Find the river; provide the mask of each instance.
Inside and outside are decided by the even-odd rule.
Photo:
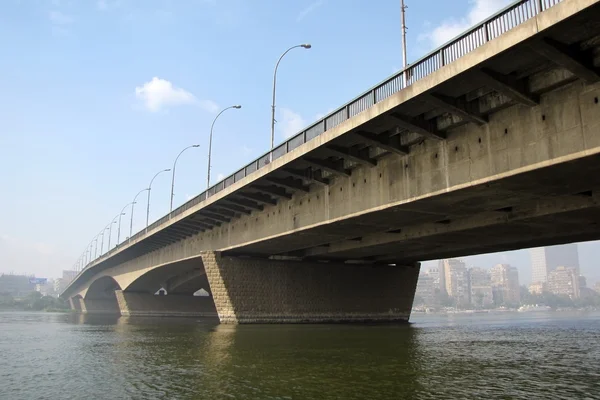
[[[466,399],[504,398],[509,399],[600,399],[600,313],[561,314],[557,313],[511,313],[500,315],[413,316],[411,325],[220,325],[211,320],[185,319],[135,319],[67,314],[2,312],[0,318],[0,400],[63,399]]]

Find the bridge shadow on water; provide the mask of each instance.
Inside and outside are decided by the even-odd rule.
[[[111,374],[121,377],[127,391],[149,390],[170,394],[165,398],[200,398],[204,396],[246,398],[300,398],[307,399],[370,398],[374,392],[383,398],[413,398],[420,385],[418,377],[420,373],[417,336],[419,329],[407,324],[392,324],[278,325],[220,325],[217,319],[205,318],[169,318],[121,317],[110,315],[72,315],[70,322],[83,325],[94,332],[108,333],[110,338],[99,351],[105,356],[112,352]],[[131,382],[139,382],[130,388]]]
[[[104,373],[98,379],[113,382],[114,398],[141,398],[336,399],[523,398],[593,398],[590,393],[598,393],[597,372],[600,367],[600,345],[597,339],[600,328],[600,316],[558,318],[554,315],[543,318],[520,315],[499,317],[489,316],[475,321],[475,317],[418,317],[415,324],[260,325],[220,325],[216,319],[194,318],[131,318],[103,315],[65,316],[94,343],[79,346],[83,359],[92,359],[99,367],[95,374]]]

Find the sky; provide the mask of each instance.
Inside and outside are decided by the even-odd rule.
[[[201,146],[185,151],[177,163],[174,204],[175,208],[206,188],[208,137],[212,120],[221,109],[238,103],[243,107],[225,112],[215,125],[212,155],[212,184],[269,150],[273,69],[278,58],[288,47],[310,42],[312,49],[293,49],[282,61],[278,70],[276,144],[401,69],[400,0],[301,0],[293,1],[194,0],[4,0],[0,20],[0,191],[0,273],[25,273],[43,277],[58,277],[63,269],[70,269],[90,241],[125,207],[121,228],[121,240],[128,236],[131,210],[126,206],[157,172],[170,167],[180,150],[195,143]],[[505,0],[407,0],[408,60],[409,64],[509,3]],[[156,220],[169,211],[171,174],[159,174],[152,186],[150,221]],[[467,258],[468,263],[488,267],[500,261],[518,266],[524,279],[530,262],[526,251]],[[594,275],[598,243],[580,244],[582,271]],[[145,226],[146,201],[144,192],[134,207],[133,233]],[[117,239],[118,225],[114,223],[111,237],[113,245]]]

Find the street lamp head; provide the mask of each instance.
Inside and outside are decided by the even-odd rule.
[[[237,109],[241,109],[243,107],[240,105],[234,105],[233,108]]]
[[[126,215],[124,212],[119,215],[123,216],[121,215]]]
[[[172,170],[169,168],[167,169],[166,169],[162,172],[168,172]]]
[[[195,144],[191,146],[195,148],[196,148],[201,146],[199,144]]]
[[[311,44],[303,44],[300,46],[306,49],[310,49],[312,47]]]

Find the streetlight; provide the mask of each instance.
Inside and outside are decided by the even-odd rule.
[[[148,190],[147,209],[147,213],[146,228],[148,227],[149,223],[150,202],[151,188],[153,182],[156,177],[160,174],[164,172],[168,172],[172,170],[170,169],[164,169],[155,174],[155,175],[150,182],[150,183],[147,190]]]
[[[214,125],[216,121],[222,113],[229,109],[241,109],[242,105],[233,105],[222,110],[214,119],[211,126],[210,134],[209,139],[208,158],[208,162],[207,183],[207,190],[210,186],[210,180],[211,160],[212,138]]]
[[[126,214],[124,212],[126,207],[127,207],[130,205],[134,206],[133,205],[134,202],[131,202],[124,206],[119,215],[118,229],[117,246],[120,242],[120,238],[121,224],[121,217]]]
[[[287,53],[293,49],[298,48],[310,49],[312,46],[309,44],[302,44],[291,47],[282,54],[279,59],[276,65],[274,73],[273,84],[273,90],[272,109],[271,132],[271,152],[274,147],[274,137],[275,121],[276,85],[276,81],[278,66],[282,59]],[[272,152],[270,156],[270,161],[272,161]]]
[[[112,237],[112,226],[117,223],[116,219],[122,215],[120,213],[119,215],[115,215],[111,222],[107,225],[111,227],[108,230],[108,251],[110,251],[110,240]]]
[[[200,145],[196,144],[194,144],[183,149],[176,158],[173,165],[172,174],[171,199],[170,197],[170,212],[172,212],[173,205],[174,191],[174,184],[175,176],[176,164],[179,158],[183,152],[187,150],[187,149],[200,147]]]
[[[109,229],[108,224],[102,231],[101,250],[101,255],[105,254],[103,252],[104,235],[106,231],[107,230]]]
[[[97,257],[97,252],[98,236],[100,235],[98,235],[94,238],[93,242],[95,243],[94,248],[94,261]]]
[[[130,233],[129,238],[133,237],[132,236],[133,217],[134,215],[134,205],[136,204],[136,200],[139,195],[145,191],[148,191],[149,189],[150,188],[146,188],[139,191],[134,198],[131,204],[131,208],[130,225]]]

